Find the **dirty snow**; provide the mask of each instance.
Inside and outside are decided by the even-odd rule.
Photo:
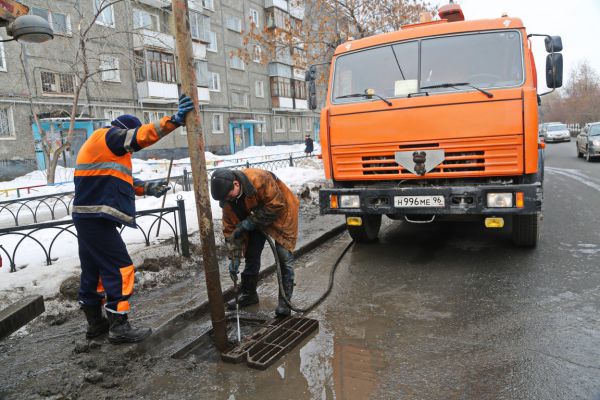
[[[11,273],[6,257],[0,252],[4,259],[4,265],[0,270],[0,304],[16,300],[27,294],[41,294],[50,298],[56,296],[62,282],[67,278],[80,272],[76,237],[64,231],[55,243],[51,253],[52,265],[46,266],[44,252],[33,240],[28,244],[24,252],[22,246],[16,256],[17,273]],[[300,155],[304,148],[303,144],[284,146],[255,146],[230,156],[216,156],[210,152],[206,154],[208,167],[231,165],[241,163],[247,159],[251,162],[289,157],[289,154]],[[280,168],[273,172],[298,194],[307,188],[311,189],[319,182],[325,180],[321,161],[317,159],[301,160],[295,167]],[[169,160],[133,160],[134,175],[140,179],[166,178]],[[185,201],[188,232],[192,233],[198,230],[194,197],[193,192],[177,191],[166,196],[165,207],[176,206],[177,198],[181,197]],[[0,190],[22,186],[31,186],[45,183],[45,172],[36,171],[9,182],[0,182]],[[125,228],[122,235],[131,253],[143,252],[145,247],[143,234],[137,229]],[[163,200],[150,197],[136,199],[136,210],[160,208]],[[72,183],[57,186],[37,188],[33,196],[70,191],[74,190]],[[160,237],[156,239],[156,224],[151,235],[151,244],[157,243],[161,240],[172,238],[173,234],[168,226],[162,224]],[[11,253],[15,245],[21,240],[21,236],[10,235],[1,237],[1,245]],[[47,246],[58,231],[52,230],[42,230],[34,236]],[[184,166],[189,168],[189,159],[175,160],[172,175],[182,174]],[[218,202],[211,199],[211,207],[214,220],[220,220],[222,216]],[[147,232],[155,218],[138,218],[138,224]],[[59,176],[68,177],[73,172],[59,166]],[[5,214],[0,216],[0,222],[4,222],[12,216]],[[166,219],[172,222],[173,218],[170,214]],[[316,151],[320,152],[316,142]],[[70,219],[69,215],[63,219]]]

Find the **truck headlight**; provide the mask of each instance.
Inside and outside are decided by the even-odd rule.
[[[600,147],[600,140],[596,140],[598,139],[592,141],[592,145],[595,147]]]
[[[340,198],[340,208],[360,208],[360,200],[359,195],[341,195]]]
[[[504,208],[513,206],[513,193],[487,193],[487,206],[491,208]]]

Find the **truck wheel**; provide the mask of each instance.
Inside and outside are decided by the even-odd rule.
[[[357,242],[371,242],[377,239],[379,231],[381,225],[382,215],[380,214],[376,214],[372,215],[361,215],[362,221],[362,226],[347,226],[348,231],[353,240]]]
[[[539,237],[539,214],[532,214],[530,215],[517,215],[513,216],[512,237],[513,242],[516,246],[533,248],[536,247]]]

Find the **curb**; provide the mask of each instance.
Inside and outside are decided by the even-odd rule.
[[[134,346],[135,351],[142,352],[148,350],[164,340],[172,336],[180,330],[190,320],[196,319],[209,312],[209,304],[208,299],[198,305],[180,312],[158,327],[154,328],[152,335],[144,341]],[[295,258],[301,257],[319,246],[324,242],[334,237],[343,232],[346,228],[345,223],[341,223],[318,237],[310,241],[299,248],[293,253]],[[261,270],[259,274],[259,286],[264,279],[274,273],[276,269],[276,264],[274,263],[269,266]],[[234,298],[234,288],[232,286],[222,292],[224,303]]]

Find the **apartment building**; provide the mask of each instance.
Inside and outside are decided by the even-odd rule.
[[[55,31],[55,39],[42,45],[24,45],[14,42],[0,43],[0,180],[44,166],[42,143],[33,115],[37,115],[44,130],[54,145],[59,144],[68,128],[68,119],[75,94],[80,87],[73,148],[66,161],[72,163],[79,147],[90,133],[122,113],[136,114],[143,122],[150,122],[175,112],[178,95],[178,76],[169,0],[125,0],[103,8],[103,0],[60,0],[50,1],[32,0],[26,3],[31,13],[47,19]],[[190,0],[188,4],[204,136],[207,150],[222,154],[229,154],[252,145],[301,142],[305,134],[316,132],[317,114],[307,109],[303,67],[289,55],[266,61],[259,46],[253,46],[253,56],[249,61],[238,54],[244,47],[244,32],[248,31],[252,22],[259,28],[281,26],[288,17],[301,24],[301,10],[293,10],[287,0]],[[143,157],[185,157],[187,152],[187,132],[182,127],[144,152]],[[87,23],[91,28],[85,42],[85,56],[73,28]],[[81,72],[85,63],[87,75]]]

